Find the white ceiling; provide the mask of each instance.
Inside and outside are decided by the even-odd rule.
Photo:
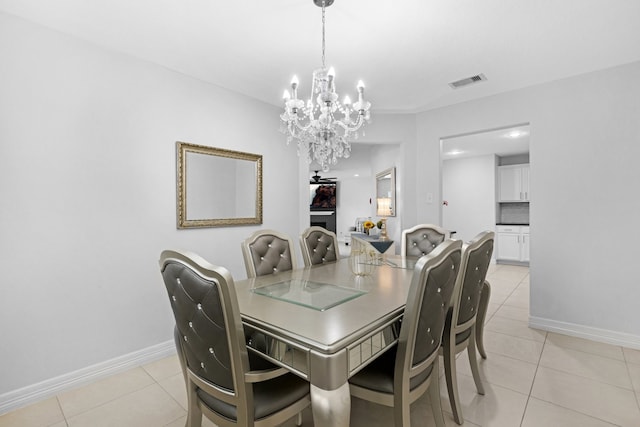
[[[441,156],[443,160],[479,156],[493,154],[500,156],[505,156],[529,153],[530,129],[529,125],[521,125],[512,127],[481,132],[445,138],[442,139],[442,151]]]
[[[404,0],[400,1],[336,0],[327,10],[327,64],[335,67],[338,93],[354,96],[357,79],[363,79],[374,111],[416,112],[640,60],[640,0]],[[310,90],[310,75],[321,63],[321,10],[310,0],[71,0],[0,0],[0,10],[78,37],[108,48],[135,56],[275,105],[281,105],[281,95],[294,73],[299,76],[301,95]],[[486,74],[488,81],[455,90],[447,86],[450,82],[480,73]]]

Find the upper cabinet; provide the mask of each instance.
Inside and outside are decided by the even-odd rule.
[[[529,177],[529,171],[530,169],[528,164],[522,164],[518,165],[498,166],[499,176],[499,202],[527,202],[530,200]]]

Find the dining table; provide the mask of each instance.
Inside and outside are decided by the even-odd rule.
[[[354,275],[353,258],[342,258],[338,261],[261,276],[235,282],[238,301],[247,340],[247,348],[272,362],[309,381],[313,419],[316,427],[349,427],[351,402],[348,379],[397,343],[402,318],[417,259],[388,254],[384,259],[374,259],[369,275]]]

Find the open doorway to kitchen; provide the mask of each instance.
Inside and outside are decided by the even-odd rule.
[[[442,224],[444,228],[456,231],[456,238],[468,241],[482,230],[497,230],[500,224],[529,226],[529,210],[530,192],[528,188],[529,176],[529,146],[530,124],[524,123],[510,126],[441,138],[441,151],[442,195],[441,212]],[[515,263],[528,261],[528,249],[520,247],[516,248],[508,247],[503,242],[502,249],[511,251],[505,256]],[[519,235],[513,239],[513,243],[522,243],[524,238],[519,227]],[[498,259],[500,250],[496,248],[493,256]],[[496,234],[497,246],[500,246],[500,238]]]

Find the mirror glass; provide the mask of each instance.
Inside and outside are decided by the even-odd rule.
[[[262,224],[262,156],[248,153],[178,142],[177,147],[177,167],[178,171],[177,188],[177,202],[178,228],[209,227],[252,224]]]
[[[395,216],[396,193],[395,176],[395,167],[393,167],[376,174],[376,215],[386,217],[391,216]]]

